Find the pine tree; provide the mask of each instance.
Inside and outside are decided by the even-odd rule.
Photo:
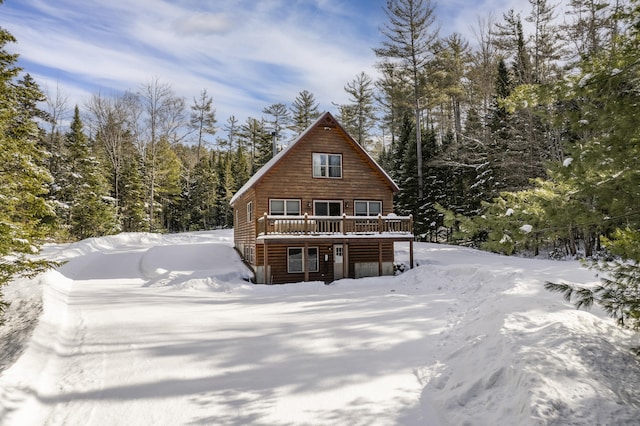
[[[410,80],[412,89],[412,104],[415,117],[415,125],[418,195],[421,199],[423,194],[423,167],[422,144],[421,140],[422,132],[421,116],[423,107],[420,102],[424,94],[424,81],[426,77],[423,71],[431,56],[431,49],[437,38],[437,30],[434,26],[435,22],[434,7],[429,0],[388,0],[385,9],[389,22],[381,31],[385,37],[382,43],[382,47],[374,49],[375,54],[380,58],[400,60]]]
[[[195,178],[191,187],[190,194],[190,198],[191,202],[190,207],[190,229],[195,230],[202,230],[213,229],[218,223],[218,219],[216,213],[219,207],[218,196],[218,189],[219,183],[214,160],[216,154],[214,153],[205,157],[202,157],[194,169]]]
[[[0,289],[16,275],[33,274],[49,266],[48,262],[31,260],[28,256],[37,253],[39,244],[45,236],[49,228],[48,224],[53,220],[53,209],[45,200],[48,185],[52,178],[45,166],[46,158],[43,148],[39,144],[41,132],[36,121],[42,115],[35,105],[45,98],[33,80],[29,76],[17,81],[21,69],[15,65],[19,55],[6,52],[6,45],[17,40],[7,31],[0,27],[0,173],[1,177],[0,182]],[[7,305],[2,302],[0,293],[0,316]]]
[[[251,177],[251,166],[248,158],[246,154],[245,149],[239,146],[236,150],[231,166],[235,182],[235,186],[233,189],[233,193],[240,189]]]
[[[533,49],[533,61],[532,68],[534,83],[547,83],[553,80],[554,76],[559,70],[559,61],[562,57],[564,50],[564,45],[558,34],[560,34],[560,27],[554,24],[557,16],[554,12],[556,5],[550,5],[547,0],[528,0],[532,7],[530,15],[525,20],[534,24]]]
[[[235,191],[236,185],[231,163],[232,159],[229,153],[219,154],[217,158],[216,171],[218,184],[217,189],[218,208],[217,223],[218,226],[227,227],[233,226],[233,217],[232,210],[229,203]]]
[[[492,133],[490,144],[488,148],[488,155],[487,159],[490,164],[493,171],[495,188],[494,197],[500,191],[507,189],[509,186],[509,180],[513,171],[509,154],[508,147],[509,142],[514,138],[511,126],[511,114],[504,104],[504,100],[511,94],[512,88],[511,78],[504,60],[499,60],[497,74],[495,85],[495,95],[488,119],[488,126]]]
[[[180,178],[181,176],[182,164],[167,140],[163,138],[159,142],[157,148],[156,177],[156,188],[155,193],[158,215],[160,219],[159,223],[162,228],[169,229],[171,225],[177,218],[177,208],[181,191]]]
[[[318,118],[320,114],[318,108],[318,104],[313,94],[306,90],[301,91],[295,99],[290,109],[291,113],[291,119],[292,123],[290,128],[297,135],[301,133]]]
[[[70,234],[77,239],[107,235],[117,231],[115,203],[110,202],[108,183],[101,172],[101,167],[92,153],[86,137],[83,131],[83,126],[80,116],[79,109],[76,105],[70,131],[66,134],[65,147],[65,170],[69,171],[64,183],[68,186],[61,191],[66,202],[69,206],[69,218]]]
[[[207,93],[206,89],[202,89],[199,99],[194,98],[194,103],[191,107],[191,113],[189,122],[189,126],[196,134],[197,154],[197,158],[200,159],[203,149],[207,144],[206,136],[214,136],[217,130],[215,126],[217,122],[215,115],[215,110],[212,105],[213,100]]]
[[[122,166],[118,183],[118,190],[113,192],[119,197],[118,204],[120,207],[119,213],[121,226],[124,232],[136,232],[149,231],[149,223],[146,206],[146,193],[143,180],[142,164],[143,160],[133,145],[129,143],[124,148],[127,153],[127,159]]]
[[[223,128],[227,133],[227,139],[225,142],[228,151],[233,150],[235,145],[237,144],[237,140],[240,129],[237,118],[233,115],[228,117],[228,118],[226,123]]]
[[[433,85],[441,94],[440,115],[439,124],[441,135],[440,140],[447,133],[453,133],[455,142],[461,142],[463,106],[466,101],[466,90],[464,86],[466,71],[470,62],[469,44],[458,34],[454,33],[440,43],[432,65],[433,71]]]
[[[363,148],[367,149],[371,137],[370,133],[375,125],[376,119],[374,100],[373,81],[365,72],[361,72],[356,78],[346,85],[344,89],[349,95],[349,103],[345,105],[340,105],[340,113],[338,118],[348,132]]]
[[[400,133],[403,118],[407,113],[413,111],[413,108],[410,101],[411,97],[411,89],[405,80],[404,75],[405,71],[398,65],[391,62],[386,61],[376,65],[382,76],[375,84],[380,94],[375,98],[381,110],[380,122],[380,126],[384,133],[383,136],[387,135],[390,140],[390,145],[394,144],[396,137]]]
[[[291,123],[291,115],[285,104],[281,103],[276,103],[264,108],[262,112],[268,116],[265,121],[268,123],[271,130],[271,137],[275,139],[275,143],[278,144],[282,139],[284,137],[283,132]]]
[[[252,175],[270,159],[273,157],[273,139],[266,127],[265,121],[249,117],[241,129],[238,137],[243,141],[243,145],[247,146],[249,151],[251,168],[250,173]]]

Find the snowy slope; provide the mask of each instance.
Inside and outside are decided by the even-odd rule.
[[[9,296],[37,301],[41,290],[44,309],[20,359],[0,374],[0,425],[113,425],[120,424],[317,425],[611,425],[638,424],[640,417],[640,362],[628,352],[633,335],[619,329],[601,311],[581,312],[541,287],[545,281],[596,282],[596,276],[575,262],[557,262],[506,257],[444,245],[415,244],[418,267],[399,276],[339,281],[333,284],[303,283],[280,286],[257,286],[246,283],[247,271],[233,250],[229,230],[175,235],[127,234],[88,240],[69,246],[48,246],[46,256],[69,263],[34,280],[16,282],[6,291]],[[38,302],[24,302],[20,312],[38,316]],[[8,328],[16,336],[26,336],[13,315]],[[397,245],[398,259],[408,259],[407,246]]]

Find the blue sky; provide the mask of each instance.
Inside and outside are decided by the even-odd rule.
[[[0,25],[10,31],[19,41],[9,49],[20,54],[20,64],[51,95],[59,89],[74,104],[82,105],[93,94],[117,94],[127,90],[135,91],[154,79],[171,85],[176,94],[185,97],[188,106],[203,88],[212,96],[219,126],[232,114],[242,123],[250,116],[260,118],[264,107],[279,102],[289,105],[303,89],[314,94],[322,110],[334,111],[333,103],[344,103],[348,99],[343,87],[362,71],[374,76],[376,58],[372,51],[382,40],[379,29],[387,21],[384,12],[385,0],[58,0],[6,0],[0,7]],[[472,41],[478,18],[486,18],[491,12],[498,18],[511,7],[526,15],[530,8],[527,0],[436,1],[441,36],[457,31]]]

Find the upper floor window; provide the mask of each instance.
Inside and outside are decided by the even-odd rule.
[[[313,153],[313,177],[328,178],[342,178],[342,154],[335,154]]]
[[[301,205],[300,200],[290,199],[270,199],[270,215],[289,216],[299,216],[301,211]]]
[[[382,213],[382,202],[378,201],[355,201],[354,204],[355,216],[377,216]]]

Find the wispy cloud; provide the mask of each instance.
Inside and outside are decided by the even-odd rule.
[[[190,99],[205,87],[212,94],[221,120],[233,114],[242,119],[249,116],[260,116],[262,108],[274,102],[291,102],[300,90],[309,90],[315,94],[323,109],[331,109],[331,102],[345,102],[343,86],[362,70],[372,72],[375,59],[371,51],[376,42],[362,37],[361,23],[350,25],[358,16],[338,3],[326,1],[297,2],[272,0],[264,1],[181,2],[176,4],[160,0],[60,1],[53,5],[41,0],[7,0],[0,20],[19,40],[17,50],[26,69],[50,84],[56,82],[75,93],[85,92],[134,90],[154,77],[170,83],[178,93]],[[366,26],[376,27],[377,23],[372,22]]]
[[[10,30],[19,41],[16,50],[21,56],[22,65],[43,84],[52,87],[59,86],[70,93],[75,102],[81,102],[99,91],[106,93],[134,90],[154,78],[172,85],[175,91],[189,102],[204,88],[213,96],[220,122],[233,114],[243,122],[248,116],[259,117],[263,108],[275,102],[290,103],[302,89],[314,93],[322,109],[332,110],[332,102],[346,102],[347,96],[342,88],[362,71],[375,75],[375,58],[372,49],[380,44],[381,36],[378,30],[385,22],[384,10],[385,0],[221,0],[215,2],[154,0],[62,0],[7,0],[0,7],[0,25]],[[464,0],[451,0],[438,5],[437,11],[443,35],[456,31],[469,39],[474,37],[471,29],[477,25],[477,18],[493,11],[498,17],[511,7],[525,8],[529,5],[521,0],[485,0],[472,6]]]

